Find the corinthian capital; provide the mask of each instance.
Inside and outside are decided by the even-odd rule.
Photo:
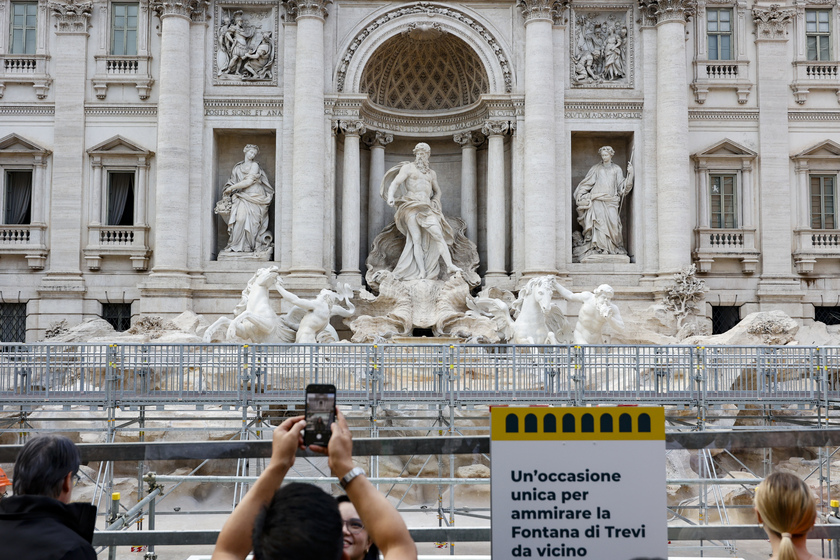
[[[205,0],[154,0],[152,4],[152,8],[159,17],[176,16],[180,16],[192,19],[198,16],[198,20],[202,18],[205,10],[210,3]]]
[[[376,131],[374,135],[371,139],[371,145],[375,144],[380,146],[384,148],[387,145],[393,142],[393,135],[391,134],[380,131]]]
[[[535,20],[545,20],[553,22],[558,12],[562,10],[563,6],[566,2],[559,0],[517,0],[517,5],[522,11],[526,24]]]
[[[756,6],[753,9],[753,16],[756,27],[756,36],[757,40],[787,40],[788,30],[788,25],[791,21],[795,13],[793,9],[780,9],[779,4],[773,4],[769,8]]]
[[[69,34],[78,33],[87,33],[88,26],[92,8],[92,2],[86,1],[67,0],[63,2],[50,2],[49,6],[52,10],[56,18],[56,26],[59,33]]]
[[[288,18],[296,21],[297,20],[306,17],[313,17],[324,20],[328,14],[327,7],[333,0],[281,0],[282,5],[285,7]]]
[[[482,134],[489,137],[492,136],[500,136],[506,134],[510,129],[510,125],[508,121],[498,120],[487,120],[481,130]]]
[[[638,0],[643,14],[656,19],[656,23],[662,23],[668,21],[674,21],[684,23],[688,21],[690,17],[696,13],[696,0]]]
[[[352,120],[348,121],[340,121],[339,125],[344,134],[348,136],[360,136],[366,132],[366,126],[364,122],[360,120]]]

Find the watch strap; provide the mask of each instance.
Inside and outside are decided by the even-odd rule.
[[[339,481],[340,486],[345,489],[350,482],[358,476],[365,474],[364,470],[360,467],[357,466],[352,469],[343,476]]]

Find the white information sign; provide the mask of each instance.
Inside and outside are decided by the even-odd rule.
[[[491,473],[492,555],[494,559],[527,558],[587,558],[599,560],[665,559],[667,555],[664,412],[662,408],[623,407],[597,408],[494,407],[491,411]]]

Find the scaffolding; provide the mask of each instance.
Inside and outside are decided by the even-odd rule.
[[[399,344],[337,344],[326,345],[138,344],[33,344],[0,346],[0,434],[13,434],[19,444],[34,432],[67,431],[66,423],[75,424],[73,431],[104,433],[108,444],[128,435],[141,441],[154,432],[195,432],[195,440],[226,425],[232,440],[264,440],[281,417],[302,413],[305,387],[310,383],[333,383],[358,436],[387,437],[398,431],[430,436],[479,436],[489,434],[488,406],[508,404],[566,406],[643,405],[665,406],[669,433],[712,430],[724,423],[732,431],[734,419],[751,424],[750,429],[795,426],[800,429],[837,427],[837,418],[830,414],[840,402],[840,347],[770,346],[554,346]],[[489,508],[457,507],[454,486],[468,479],[456,479],[454,454],[443,454],[444,460],[431,461],[433,454],[417,454],[410,457],[398,477],[380,477],[378,454],[367,457],[370,475],[386,494],[411,484],[434,484],[438,490],[437,516],[440,527],[453,527],[457,516],[489,518]],[[712,513],[726,524],[730,512],[719,489],[730,475],[709,451],[698,452],[698,479],[678,483],[700,485],[696,502],[676,504],[669,510],[673,519],[692,523],[685,511],[698,510],[699,524],[707,524]],[[823,512],[827,512],[831,498],[831,462],[838,448],[820,447],[811,476],[818,478]],[[233,507],[264,467],[264,458],[240,457],[230,480],[236,482]],[[113,461],[100,462],[93,502],[101,507],[111,494],[114,477]],[[760,471],[739,465],[759,481],[773,465],[772,449],[766,447]],[[137,463],[138,501],[146,491],[147,461]],[[171,426],[184,418],[204,419],[211,428]],[[732,542],[720,541],[712,544],[733,550]],[[400,501],[400,511],[420,511]],[[199,474],[205,459],[189,475]],[[407,474],[413,460],[421,465]]]

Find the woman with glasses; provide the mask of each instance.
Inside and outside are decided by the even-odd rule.
[[[379,560],[379,551],[376,545],[372,541],[367,531],[354,506],[350,500],[345,494],[336,498],[338,503],[343,523],[343,527],[344,551],[350,560]]]

